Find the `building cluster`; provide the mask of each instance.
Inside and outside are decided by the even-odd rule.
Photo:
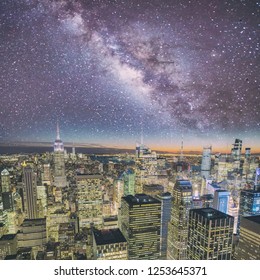
[[[16,155],[0,155],[1,188],[0,205],[0,259],[19,259],[68,260],[72,259],[125,260],[153,260],[157,259],[198,260],[260,259],[260,178],[259,157],[251,154],[250,147],[242,151],[242,140],[236,139],[230,154],[212,154],[212,147],[203,148],[202,156],[187,155],[187,156],[158,155],[142,143],[136,145],[136,154],[100,155],[88,155],[75,152],[75,146],[69,154],[65,149],[58,128],[53,153]]]

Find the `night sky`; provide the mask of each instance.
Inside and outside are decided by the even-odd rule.
[[[144,142],[154,148],[173,149],[179,147],[183,136],[185,149],[202,149],[203,145],[212,145],[214,149],[229,149],[235,138],[239,138],[254,151],[260,150],[260,131],[259,54],[259,36],[260,2],[251,0],[200,0],[196,1],[166,0],[135,1],[129,0],[66,1],[36,0],[0,0],[0,142],[27,141],[51,141],[55,139],[56,121],[60,123],[61,136],[64,141],[94,143],[106,146],[134,147],[143,130]]]

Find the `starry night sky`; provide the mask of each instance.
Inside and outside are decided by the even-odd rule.
[[[246,146],[252,147],[253,151],[260,150],[260,132],[259,49],[259,35],[260,1],[236,0],[232,1],[212,0],[185,1],[179,0],[124,0],[69,1],[63,0],[1,0],[0,8],[0,142],[19,141],[54,141],[57,118],[60,124],[61,136],[64,141],[91,143],[111,146],[134,147],[143,130],[144,142],[154,148],[172,149],[180,146],[182,136],[184,140],[184,147],[188,149],[196,148],[201,149],[203,145],[212,144],[214,149],[229,149],[235,138],[240,138]]]

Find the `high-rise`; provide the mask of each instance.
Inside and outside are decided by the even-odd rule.
[[[203,150],[202,160],[201,167],[201,176],[207,179],[209,178],[211,169],[211,146],[209,147],[204,147]]]
[[[10,192],[11,183],[10,180],[10,175],[7,169],[4,169],[1,173],[1,186],[3,194],[5,192]]]
[[[166,259],[167,257],[167,247],[168,229],[168,225],[171,217],[172,197],[170,193],[168,192],[155,196],[161,201],[161,230],[160,237],[161,235],[160,246],[160,253],[161,259]]]
[[[37,207],[37,186],[36,175],[33,169],[29,165],[24,167],[23,172],[23,180],[24,200],[24,208],[26,215],[27,219],[34,219],[38,218]]]
[[[78,210],[79,224],[80,228],[90,228],[92,223],[97,227],[101,227],[103,221],[102,212],[103,203],[102,196],[102,185],[101,187],[102,176],[99,174],[78,174],[76,178],[77,186],[77,202]]]
[[[232,248],[233,232],[234,218],[231,216],[212,208],[202,208],[200,209],[194,209],[190,210],[189,216],[188,239],[187,254],[187,258],[191,260],[230,260],[232,257]]]
[[[121,207],[120,228],[123,234],[127,241],[128,245],[128,259],[133,260],[137,260],[141,259],[145,260],[160,259],[160,239],[161,217],[161,203],[159,200],[147,195],[143,194],[136,194],[135,196],[129,195],[122,198]]]
[[[240,260],[259,260],[260,258],[260,215],[255,216],[241,217],[240,230],[240,236],[238,245],[235,252],[235,259]]]
[[[56,139],[54,143],[54,183],[56,187],[65,187],[67,184],[65,170],[64,148],[64,146],[62,141],[60,138],[60,132],[58,122],[57,124],[57,134]]]
[[[213,207],[213,208],[218,210],[222,212],[227,214],[228,212],[229,201],[230,193],[228,191],[224,190],[217,190],[214,192]]]
[[[192,186],[189,180],[177,180],[174,186],[173,191],[173,204],[171,213],[171,217],[168,228],[168,238],[167,259],[183,260],[187,259],[187,249],[188,229],[188,225],[189,211],[192,207]]]

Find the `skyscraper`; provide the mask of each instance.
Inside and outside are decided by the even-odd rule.
[[[235,259],[240,260],[259,260],[260,258],[260,215],[255,216],[241,217],[240,230],[240,236],[238,245],[235,252]]]
[[[188,223],[189,211],[192,207],[192,186],[189,180],[177,180],[175,185],[173,189],[173,204],[171,213],[171,217],[168,229],[168,242],[167,255],[167,259],[183,260],[187,259],[187,249],[188,227]]]
[[[242,144],[242,140],[238,139],[235,139],[235,144],[234,142],[233,147],[231,151],[232,156],[234,161],[240,161],[241,157]]]
[[[143,194],[139,194],[134,196],[130,195],[122,197],[121,207],[120,228],[123,234],[127,241],[128,245],[128,259],[133,260],[137,260],[141,259],[145,260],[160,259],[160,238],[161,216],[161,203],[159,200],[147,195]]]
[[[33,169],[29,166],[25,166],[23,170],[23,180],[24,200],[24,208],[26,215],[27,219],[34,219],[38,218],[37,207],[37,186],[36,181],[37,183],[36,175]]]
[[[164,261],[167,257],[167,246],[168,230],[168,226],[171,216],[172,201],[172,197],[170,193],[168,192],[167,192],[159,195],[157,195],[157,197],[161,202],[161,230],[160,234],[161,238],[160,243],[160,253],[161,259],[164,259]]]
[[[102,208],[103,204],[102,195],[101,181],[102,177],[100,174],[94,174],[90,175],[84,174],[78,174],[76,178],[77,186],[77,198],[78,210],[79,224],[80,228],[90,228],[92,223],[97,227],[101,227],[103,221],[102,214]]]
[[[1,185],[3,194],[5,192],[10,192],[11,183],[10,180],[10,175],[7,169],[4,169],[1,173]]]
[[[62,141],[60,138],[60,132],[58,122],[57,124],[57,134],[56,139],[54,143],[54,182],[55,186],[60,187],[65,187],[67,184],[65,170],[64,148],[64,146]]]
[[[213,207],[213,208],[218,210],[222,212],[227,214],[228,212],[229,201],[230,193],[228,191],[224,190],[217,190],[214,192]]]
[[[211,169],[211,146],[209,147],[204,147],[203,150],[202,160],[201,167],[201,176],[207,179],[209,178]]]
[[[188,239],[187,254],[188,259],[193,260],[230,260],[232,257],[232,250],[233,230],[234,218],[231,216],[212,208],[202,208],[200,209],[194,209],[190,210],[189,217]]]
[[[240,194],[239,211],[238,224],[237,231],[238,229],[238,234],[240,234],[240,221],[242,216],[244,217],[251,216],[260,215],[260,191],[258,190],[242,190]]]

